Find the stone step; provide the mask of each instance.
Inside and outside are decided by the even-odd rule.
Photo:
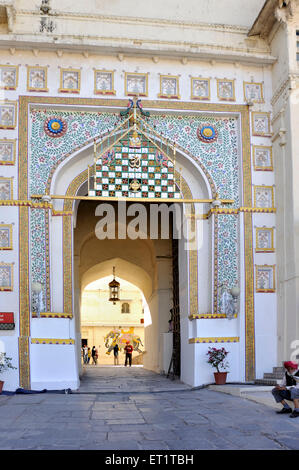
[[[283,378],[283,374],[279,373],[264,373],[264,379],[281,379]]]
[[[257,379],[253,382],[256,384],[267,385],[271,386],[269,385],[277,385],[277,380],[275,379]]]

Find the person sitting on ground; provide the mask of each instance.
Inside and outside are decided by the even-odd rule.
[[[281,384],[276,386],[272,391],[275,401],[282,404],[283,408],[276,413],[280,414],[291,413],[290,417],[295,418],[299,416],[299,381],[295,380],[294,376],[299,378],[299,373],[298,364],[291,361],[287,361],[283,364],[286,371]],[[292,409],[285,400],[294,401],[294,410],[292,413]]]

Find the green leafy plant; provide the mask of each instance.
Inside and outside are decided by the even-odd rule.
[[[0,353],[0,374],[10,369],[15,369],[17,368],[13,366],[11,362],[12,360],[12,358],[8,357],[4,352]]]
[[[217,373],[221,371],[218,369],[222,369],[226,370],[229,365],[227,360],[226,362],[226,358],[230,351],[226,351],[224,347],[219,349],[215,348],[209,348],[208,353],[207,351],[208,360],[207,362],[213,366],[215,369],[216,367]]]

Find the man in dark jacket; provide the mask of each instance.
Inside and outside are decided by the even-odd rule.
[[[126,354],[125,365],[126,367],[129,360],[129,365],[131,368],[132,362],[132,356],[133,348],[129,341],[128,340],[124,349]]]
[[[276,413],[280,414],[291,413],[290,416],[291,418],[295,418],[299,416],[299,373],[298,364],[291,361],[284,362],[284,367],[286,371],[281,384],[276,386],[272,391],[275,401],[282,404],[283,408]],[[292,413],[292,408],[287,404],[286,400],[294,401],[294,410]]]
[[[114,348],[113,346],[114,360],[114,365],[119,365],[119,357],[118,359],[119,352],[119,348],[118,344],[115,344]]]

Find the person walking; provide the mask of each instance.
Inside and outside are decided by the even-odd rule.
[[[90,347],[88,347],[87,362],[88,365],[90,363],[91,355],[91,351]]]
[[[87,344],[85,344],[83,350],[83,355],[84,353],[83,359],[83,363],[86,364],[87,364],[88,360],[88,349]]]
[[[94,366],[95,364],[96,366],[96,357],[95,359],[96,354],[96,350],[95,346],[93,346],[91,354]]]
[[[127,366],[127,362],[129,361],[129,365],[131,368],[132,362],[132,357],[133,347],[128,340],[124,349],[126,354],[125,362],[125,366]]]
[[[119,365],[119,348],[118,344],[116,344],[113,349],[114,357],[114,365]]]

